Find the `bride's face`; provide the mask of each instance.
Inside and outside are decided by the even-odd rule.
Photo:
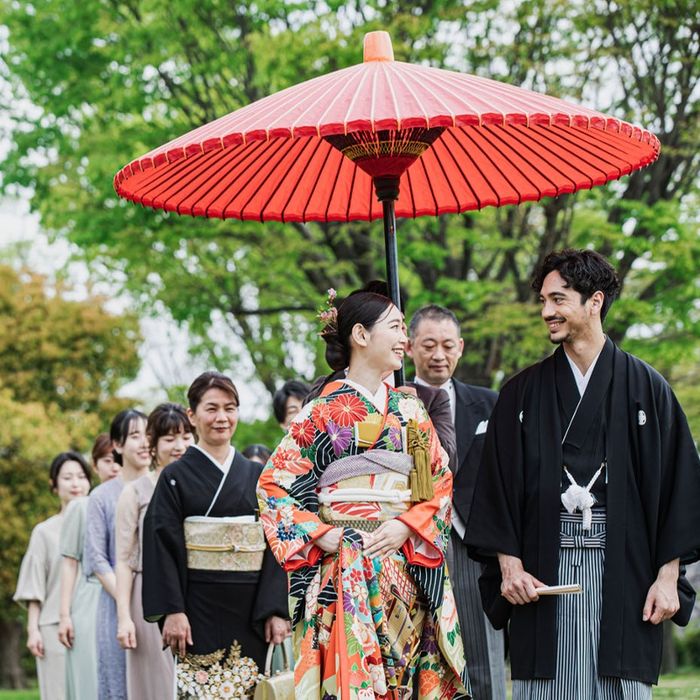
[[[393,303],[369,330],[365,330],[366,344],[363,348],[363,359],[370,364],[383,372],[389,372],[399,369],[402,365],[407,339],[403,315]]]

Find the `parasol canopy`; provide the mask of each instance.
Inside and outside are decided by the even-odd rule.
[[[380,218],[384,211],[374,192],[373,178],[399,177],[399,192],[395,205],[396,217],[446,214],[531,201],[590,188],[625,175],[656,160],[660,141],[647,130],[566,101],[476,76],[393,60],[391,41],[385,32],[372,32],[365,37],[364,62],[294,86],[260,100],[175,139],[124,166],[114,178],[115,189],[120,196],[149,207],[196,216],[259,220],[344,222]]]
[[[116,175],[113,183],[119,196],[146,206],[194,216],[289,222],[346,222],[383,217],[388,285],[392,301],[400,308],[395,218],[438,215],[525,202],[591,188],[646,166],[659,156],[659,140],[648,131],[620,120],[568,102],[476,76],[395,61],[388,33],[372,32],[365,36],[363,63],[309,80],[260,100],[175,139],[124,166]],[[394,376],[397,386],[404,383],[401,370]]]

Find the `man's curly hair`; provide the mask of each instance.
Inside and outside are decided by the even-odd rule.
[[[545,277],[553,271],[558,271],[568,287],[572,288],[581,295],[582,305],[597,291],[603,292],[604,299],[601,311],[601,320],[604,320],[610,307],[619,294],[621,286],[616,271],[604,257],[595,251],[588,250],[565,249],[560,251],[554,251],[548,254],[542,263],[534,272],[531,283],[532,289],[539,294],[542,288]]]

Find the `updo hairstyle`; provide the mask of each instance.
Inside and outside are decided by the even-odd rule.
[[[335,371],[343,370],[349,366],[351,350],[350,340],[353,327],[359,323],[368,331],[385,315],[392,303],[388,297],[371,292],[358,292],[350,295],[342,303],[338,309],[336,322],[327,324],[322,332],[322,336],[327,345],[325,355],[326,360],[331,369]]]
[[[206,371],[198,376],[192,383],[188,389],[187,396],[190,410],[194,413],[201,401],[205,393],[210,389],[215,388],[222,391],[230,396],[236,406],[240,406],[239,395],[237,390],[233,382],[228,376],[216,371]]]

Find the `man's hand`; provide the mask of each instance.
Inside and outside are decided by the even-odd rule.
[[[266,620],[264,627],[265,641],[268,643],[281,644],[291,633],[291,624],[289,620],[276,616],[272,616]]]
[[[38,629],[31,629],[28,633],[27,647],[34,657],[40,658],[44,658],[44,645],[41,633]]]
[[[186,647],[193,644],[190,624],[185,613],[174,613],[166,616],[162,634],[163,644],[170,647],[173,653],[177,655],[182,659],[186,654]]]
[[[534,588],[546,585],[525,571],[521,559],[516,557],[499,553],[498,558],[502,576],[501,595],[514,605],[519,605],[537,601],[539,596]]]
[[[137,645],[136,635],[134,621],[130,618],[119,620],[118,623],[117,639],[122,649],[135,649]]]
[[[411,532],[410,528],[401,521],[397,519],[392,519],[385,522],[381,525],[372,533],[363,533],[364,547],[364,554],[371,557],[376,557],[383,559],[400,549],[408,538]]]
[[[643,621],[656,625],[673,617],[680,607],[677,588],[677,583],[679,572],[679,560],[676,559],[662,566],[658,573],[657,578],[650,588],[648,592],[643,610]]]
[[[336,553],[338,552],[343,531],[342,528],[333,528],[325,533],[324,535],[315,540],[315,544],[324,551],[328,553]]]
[[[74,640],[74,630],[71,617],[69,616],[61,616],[60,619],[58,631],[58,637],[61,644],[68,649],[72,649],[72,645]]]

